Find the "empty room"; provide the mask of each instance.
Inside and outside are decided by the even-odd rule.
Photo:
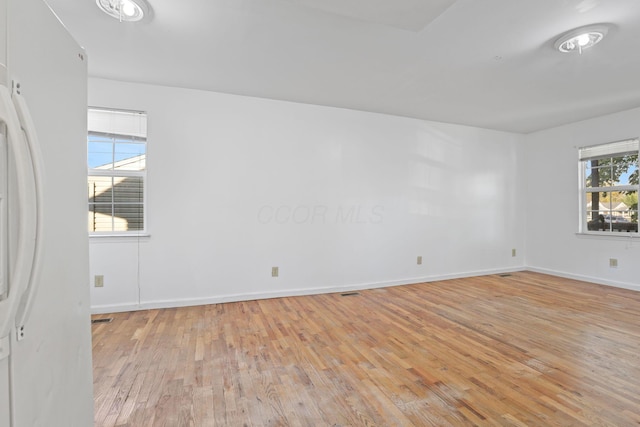
[[[0,0],[0,427],[170,426],[638,426],[640,422],[640,237],[638,230],[640,111],[640,3],[636,0],[342,0]]]

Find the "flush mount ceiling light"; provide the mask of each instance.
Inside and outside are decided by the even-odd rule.
[[[597,24],[580,27],[563,34],[556,40],[554,47],[561,52],[566,53],[577,52],[581,54],[583,50],[587,49],[598,43],[604,38],[608,31],[608,26],[604,24]]]
[[[104,12],[110,16],[117,19],[121,22],[123,21],[134,22],[141,21],[145,16],[149,14],[149,8],[147,4],[144,0],[96,0],[97,6]]]

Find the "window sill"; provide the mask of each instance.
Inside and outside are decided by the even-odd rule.
[[[96,238],[97,239],[105,239],[116,238],[133,239],[143,238],[147,239],[152,236],[148,233],[133,234],[119,233],[112,233],[110,234],[89,234],[89,238],[92,239]]]
[[[584,238],[607,239],[615,240],[626,239],[640,239],[640,234],[636,232],[602,232],[598,233],[594,232],[578,232],[574,234],[579,238]]]

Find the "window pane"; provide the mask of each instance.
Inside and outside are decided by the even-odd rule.
[[[88,195],[90,203],[111,203],[113,195],[113,177],[93,176],[88,176]]]
[[[114,231],[118,231],[143,230],[143,200],[144,194],[143,181],[143,177],[128,177],[124,178],[120,177],[114,180],[115,184],[113,188],[114,212]]]
[[[631,185],[638,184],[638,155],[628,156],[614,159],[615,162],[614,173],[616,180],[616,185]]]
[[[115,219],[114,226],[114,231],[122,231],[143,230],[143,221],[144,217],[143,206],[140,202],[140,204],[114,204],[114,215]]]
[[[112,205],[110,204],[107,205],[103,204],[89,204],[89,218],[88,223],[90,232],[108,232],[112,231],[112,222],[113,218],[112,213]]]
[[[630,223],[635,224],[634,229],[637,232],[638,216],[638,191],[629,191],[624,193],[623,203],[627,208],[626,212],[622,212],[623,218],[627,219]]]
[[[145,163],[146,145],[143,143],[127,141],[117,141],[115,144],[115,169],[122,170],[133,170],[140,171],[145,169]]]
[[[118,204],[127,203],[138,203],[142,202],[144,194],[143,187],[143,181],[142,177],[119,177],[115,179],[115,186],[113,187],[114,203]]]
[[[585,210],[587,217],[587,229],[591,231],[626,232],[638,232],[638,205],[637,201],[638,191],[630,191],[628,192],[592,192],[586,194],[586,205]],[[597,208],[592,207],[597,202]]]
[[[615,185],[616,174],[615,174],[613,166],[612,159],[603,159],[594,162],[599,162],[599,167],[592,169],[592,175],[593,187],[606,187],[610,186]]]
[[[586,188],[611,186],[611,164],[609,159],[601,159],[599,160],[586,161]]]
[[[137,204],[89,204],[89,232],[129,231],[144,230],[144,210],[142,202]]]
[[[591,160],[586,162],[586,171],[585,175],[586,179],[585,183],[587,188],[623,185],[633,185],[638,184],[638,155],[628,155],[596,160]]]
[[[588,211],[589,222],[588,220],[587,225],[588,230],[593,231],[602,231],[611,232],[611,224],[605,221],[605,217],[611,216],[609,211]]]
[[[583,211],[587,213],[587,221],[597,221],[599,213],[599,204],[600,203],[596,202],[596,206],[593,206],[593,201],[594,197],[592,197],[594,193],[586,193],[586,205]],[[598,195],[599,197],[599,192]]]
[[[89,220],[89,231],[93,232],[112,231],[112,223],[113,177],[92,176],[88,176]]]
[[[113,143],[110,141],[104,141],[105,138],[94,138],[90,136],[88,143],[88,168],[108,169],[112,169],[113,155]]]
[[[143,203],[144,189],[142,177],[113,177],[89,176],[88,180],[89,200],[89,232],[144,230],[144,216]]]
[[[101,205],[97,204],[95,205],[89,204],[89,232],[98,232],[127,231],[127,220],[113,213],[114,205]]]
[[[629,207],[624,203],[627,192],[615,191],[600,193],[599,201],[601,206],[605,206],[606,210],[611,211],[613,215],[618,215],[624,212],[628,211]]]

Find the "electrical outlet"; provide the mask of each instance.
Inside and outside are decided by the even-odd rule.
[[[279,275],[279,267],[275,266],[276,267],[272,267],[272,277],[278,277]]]
[[[516,257],[516,250],[514,247],[511,252],[512,253],[512,257]]]
[[[422,256],[418,256],[417,259],[417,263],[418,265],[422,265]]]
[[[609,264],[610,268],[617,268],[618,266],[618,260],[614,258],[610,258],[609,260]]]
[[[104,285],[104,276],[102,275],[95,275],[94,278],[94,286],[97,287],[103,287]]]

